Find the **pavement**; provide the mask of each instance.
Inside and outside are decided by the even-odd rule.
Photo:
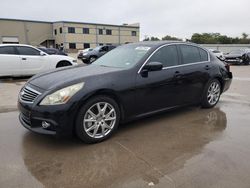
[[[18,111],[16,111],[16,102],[18,92],[24,83],[26,79],[5,79],[0,81],[0,187],[69,187],[104,188],[108,187],[115,188],[140,188],[149,187],[170,188],[174,187],[183,188],[233,188],[237,187],[244,188],[249,188],[250,182],[250,165],[249,161],[250,151],[250,101],[249,97],[250,89],[250,66],[231,66],[234,76],[231,88],[223,94],[220,101],[214,109],[201,109],[197,107],[187,107],[136,121],[120,126],[116,134],[108,140],[99,144],[87,145],[75,138],[69,139],[62,139],[31,133],[21,126],[18,120]]]

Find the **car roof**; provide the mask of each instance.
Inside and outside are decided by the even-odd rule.
[[[177,41],[169,41],[171,40],[167,41],[168,40],[164,41],[144,41],[133,43],[126,44],[126,45],[137,46],[147,46],[157,48],[163,45],[172,44],[187,44],[201,47],[201,48],[205,49],[205,48],[198,44],[193,43],[189,42]]]
[[[23,44],[0,44],[0,47],[7,46],[21,46],[28,47],[32,47],[34,46]]]

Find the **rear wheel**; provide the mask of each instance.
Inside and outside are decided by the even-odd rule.
[[[95,143],[100,142],[110,137],[114,132],[118,126],[120,118],[120,113],[119,108],[117,104],[112,98],[105,96],[98,96],[91,99],[83,106],[79,112],[77,119],[76,126],[76,133],[79,138],[86,143]]]
[[[221,92],[221,86],[220,82],[216,79],[214,79],[210,81],[207,85],[205,89],[205,91],[202,98],[202,102],[201,103],[202,107],[207,108],[211,108],[215,106],[218,102],[220,98]]]

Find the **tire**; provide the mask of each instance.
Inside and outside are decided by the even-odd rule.
[[[71,66],[72,64],[70,62],[66,61],[59,61],[61,62],[57,63],[56,68],[64,67],[67,66]]]
[[[221,86],[220,82],[216,79],[211,79],[206,86],[202,97],[201,106],[204,108],[211,108],[215,106],[218,102],[220,98],[221,92]]]
[[[88,100],[82,107],[79,112],[77,116],[76,124],[75,126],[76,134],[78,137],[80,139],[84,142],[89,144],[93,143],[97,143],[103,141],[107,139],[114,133],[117,128],[119,124],[120,118],[120,112],[118,104],[112,98],[105,96],[97,96]]]

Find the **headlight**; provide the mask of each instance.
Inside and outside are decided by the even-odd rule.
[[[46,96],[42,101],[40,104],[41,105],[54,105],[63,104],[67,103],[68,100],[81,89],[82,89],[84,85],[84,81],[83,83],[80,83],[66,87],[55,92],[51,94]]]
[[[83,57],[84,56],[88,55],[88,53],[83,53]]]

